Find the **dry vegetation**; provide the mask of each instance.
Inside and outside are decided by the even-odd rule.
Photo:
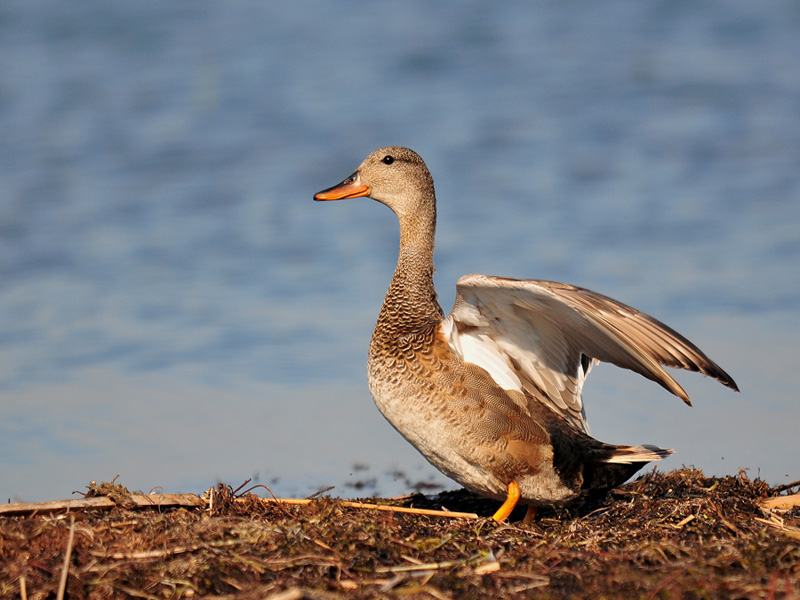
[[[300,599],[305,598],[747,598],[800,599],[800,510],[790,496],[780,516],[761,507],[764,498],[795,493],[800,483],[777,490],[743,475],[708,479],[698,470],[682,470],[664,474],[653,472],[616,490],[602,504],[541,513],[534,525],[497,524],[485,518],[455,518],[354,508],[339,500],[323,498],[304,505],[271,504],[249,495],[239,499],[225,485],[217,488],[213,506],[136,509],[126,489],[116,485],[91,486],[89,496],[112,495],[116,508],[42,512],[21,511],[17,516],[0,516],[0,598],[56,598],[60,592],[71,598],[170,598],[191,597]],[[461,491],[432,496],[412,495],[397,504],[491,514],[497,505]]]

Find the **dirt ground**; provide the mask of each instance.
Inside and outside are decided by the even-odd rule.
[[[599,504],[541,511],[535,523],[522,526],[523,507],[504,525],[487,519],[498,505],[462,491],[381,502],[406,506],[478,513],[482,518],[456,518],[355,508],[338,499],[321,498],[300,506],[261,501],[253,495],[236,496],[228,486],[218,486],[212,506],[132,509],[127,490],[117,485],[90,486],[89,496],[111,495],[117,505],[113,509],[29,510],[15,516],[0,516],[0,598],[138,598],[266,598],[274,600],[357,598],[664,598],[731,598],[800,599],[800,508],[796,505],[778,513],[764,509],[760,503],[771,495],[792,498],[800,488],[800,483],[773,489],[743,475],[707,479],[700,471],[687,469],[666,473],[652,472],[621,487]]]

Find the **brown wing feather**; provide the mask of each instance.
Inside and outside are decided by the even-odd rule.
[[[604,295],[582,288],[558,283],[543,281],[530,282],[559,297],[565,302],[590,315],[609,329],[626,338],[640,352],[648,354],[662,365],[699,372],[716,379],[729,388],[738,391],[738,387],[732,378],[693,343],[676,331],[655,318]],[[602,357],[595,357],[603,361]],[[688,397],[683,399],[688,402]],[[670,386],[664,386],[671,390]]]
[[[541,390],[549,397],[551,407],[580,429],[586,429],[581,398],[582,383],[585,373],[584,356],[632,370],[658,383],[688,403],[689,399],[685,391],[665,370],[662,365],[701,372],[738,391],[733,379],[689,340],[654,318],[604,295],[570,285],[546,281],[518,280],[469,274],[458,281],[455,307],[445,322],[445,331],[452,331],[451,344],[457,349],[465,348],[462,357],[486,368],[495,378],[504,380],[509,388],[517,381],[519,389],[532,395]]]

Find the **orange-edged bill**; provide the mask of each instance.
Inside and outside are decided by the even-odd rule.
[[[355,173],[340,183],[332,187],[319,192],[313,197],[317,201],[322,201],[346,199],[352,198],[369,196],[370,192],[370,188],[360,182],[360,177],[358,173]]]

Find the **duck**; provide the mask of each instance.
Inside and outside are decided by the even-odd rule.
[[[436,197],[432,175],[420,155],[405,147],[387,146],[372,152],[347,179],[314,195],[316,202],[368,197],[387,206],[397,216],[400,231],[398,261],[369,345],[367,370],[369,389],[376,405],[387,421],[438,470],[471,492],[502,502],[492,518],[502,523],[518,504],[529,506],[523,522],[531,523],[539,507],[558,507],[607,493],[627,480],[644,465],[668,456],[674,451],[651,445],[628,446],[603,443],[590,435],[582,398],[583,386],[594,364],[607,362],[649,378],[691,406],[688,394],[663,367],[697,371],[738,392],[735,381],[688,339],[656,319],[607,296],[571,284],[471,274],[459,278],[453,310],[445,317],[434,287],[434,244],[436,224]]]

